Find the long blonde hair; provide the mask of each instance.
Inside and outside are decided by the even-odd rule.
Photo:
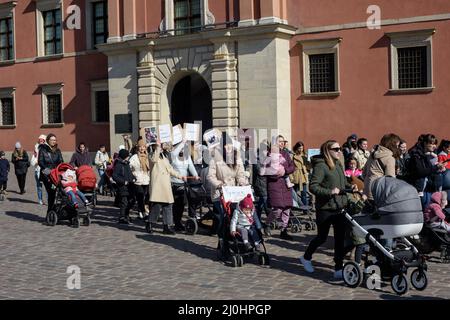
[[[321,145],[320,150],[321,155],[324,157],[325,161],[328,166],[330,170],[334,170],[336,166],[335,164],[335,160],[333,158],[330,153],[330,149],[332,145],[337,143],[337,141],[333,140],[329,140],[327,141]]]

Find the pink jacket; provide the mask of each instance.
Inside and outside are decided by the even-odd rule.
[[[353,176],[358,177],[362,175],[362,170],[358,169],[353,170],[351,169],[347,169],[349,170],[345,170],[345,175],[346,177],[350,177]]]
[[[425,222],[434,222],[438,220],[446,221],[445,220],[446,217],[441,206],[442,194],[441,192],[436,192],[432,194],[431,198],[431,202],[428,206],[424,211],[424,218]]]

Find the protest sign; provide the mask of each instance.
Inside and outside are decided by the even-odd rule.
[[[239,202],[243,199],[249,194],[251,194],[253,202],[255,200],[253,195],[253,191],[250,185],[248,186],[224,186],[222,187],[223,195],[225,201],[228,202],[238,203]]]
[[[157,129],[157,127],[145,127],[144,130],[144,134],[146,143],[152,145],[152,144],[156,144],[158,136]]]
[[[183,141],[183,130],[181,126],[182,125],[177,125],[173,127],[173,145],[177,144]]]
[[[210,149],[220,145],[221,133],[218,129],[211,129],[207,131],[206,131],[203,136],[205,141]]]
[[[200,132],[200,128],[199,124],[185,123],[184,126],[185,139],[188,141],[199,141]]]
[[[161,143],[165,143],[172,142],[172,138],[171,125],[167,124],[163,124],[165,125],[159,125],[159,135],[160,141]]]

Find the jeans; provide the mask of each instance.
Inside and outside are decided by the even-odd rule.
[[[40,175],[39,171],[35,171],[34,177],[35,175],[36,186],[37,190],[38,200],[41,201],[43,200],[42,187],[42,182],[41,182],[39,177]]]
[[[163,212],[163,224],[168,226],[172,226],[173,225],[173,221],[172,204],[166,203],[153,203],[151,211],[149,218],[150,223],[156,223],[162,210]]]
[[[333,225],[334,231],[334,253],[335,271],[343,269],[343,262],[345,254],[345,246],[344,248],[345,241],[346,221],[345,216],[337,212],[323,211],[318,213],[318,215],[323,214],[328,216],[322,221],[318,222],[317,227],[317,236],[310,242],[308,247],[303,257],[307,260],[311,260],[314,253],[318,247],[325,243],[328,237],[329,232],[331,225]]]
[[[98,169],[98,173],[99,173],[100,180],[98,185],[99,189],[103,187],[105,183],[105,170],[101,169]]]
[[[256,211],[259,219],[261,220],[262,210],[263,212],[263,209],[267,216],[269,215],[270,211],[268,207],[268,199],[267,195],[266,197],[259,196],[258,201],[256,204]]]
[[[67,194],[71,199],[72,203],[74,204],[78,203],[77,202],[76,194],[85,204],[87,201],[87,200],[85,196],[81,191],[77,190],[75,196],[75,192],[73,191],[68,191]]]
[[[261,240],[259,236],[258,232],[255,226],[253,224],[250,228],[240,227],[238,225],[237,230],[240,233],[241,237],[244,242],[245,243],[249,241],[254,244],[259,244]]]

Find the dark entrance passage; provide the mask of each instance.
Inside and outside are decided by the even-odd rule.
[[[173,90],[171,100],[171,120],[173,125],[188,123],[194,123],[194,121],[202,121],[202,134],[207,130],[212,128],[212,99],[210,90],[205,80],[199,74],[190,74],[178,81]]]

